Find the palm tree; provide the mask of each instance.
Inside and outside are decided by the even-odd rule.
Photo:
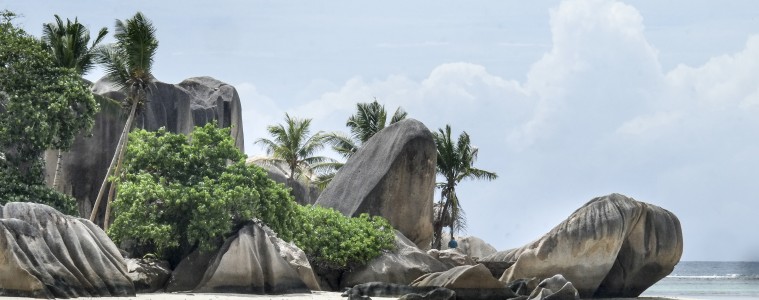
[[[318,132],[314,135],[310,135],[310,129],[311,119],[304,119],[294,118],[286,114],[284,124],[280,124],[268,126],[267,129],[273,139],[260,138],[254,143],[262,145],[270,157],[263,160],[264,163],[275,165],[284,165],[289,169],[288,181],[291,182],[303,175],[310,180],[311,176],[316,172],[319,165],[325,163],[331,163],[332,159],[321,156],[313,156],[316,152],[324,148],[325,142],[325,137],[322,132]]]
[[[115,35],[116,43],[98,48],[98,62],[104,66],[106,75],[118,88],[126,93],[124,107],[130,107],[130,111],[124,128],[122,132],[114,155],[102,184],[89,219],[94,222],[109,176],[119,174],[128,141],[128,132],[130,131],[137,112],[142,110],[147,100],[147,95],[154,81],[151,69],[158,45],[156,37],[156,30],[151,21],[146,18],[142,13],[138,12],[135,16],[124,21],[116,20],[115,29]],[[104,229],[108,228],[110,209],[116,183],[110,185],[104,221]]]
[[[335,132],[326,134],[326,140],[338,154],[340,154],[346,159],[356,153],[363,143],[367,142],[372,136],[386,127],[385,124],[391,125],[406,118],[407,114],[402,108],[398,107],[390,120],[389,124],[387,122],[387,112],[383,105],[379,104],[375,97],[372,103],[356,103],[356,113],[350,116],[346,124],[350,131],[350,135],[339,132]],[[321,165],[323,169],[332,170],[318,178],[317,184],[324,189],[334,176],[336,171],[345,164],[335,161],[334,163]]]
[[[97,36],[93,42],[88,45],[90,38],[89,30],[75,18],[73,22],[67,18],[65,25],[58,15],[55,15],[55,23],[48,23],[43,25],[43,31],[42,40],[49,52],[53,55],[55,63],[60,67],[74,69],[81,77],[94,67],[95,49],[107,34],[108,30],[104,27],[100,29]],[[53,179],[53,188],[57,190],[62,156],[62,151],[58,148],[57,157],[56,168]]]
[[[462,132],[455,143],[451,138],[451,125],[446,125],[445,129],[439,129],[433,136],[437,149],[437,173],[441,175],[445,181],[436,184],[441,190],[441,199],[436,205],[435,214],[433,222],[434,232],[433,248],[441,249],[442,227],[449,226],[452,240],[455,231],[462,229],[464,218],[462,208],[455,189],[457,184],[465,179],[478,179],[493,180],[497,178],[496,173],[479,169],[472,166],[478,157],[478,149],[471,145],[470,137],[466,132]]]

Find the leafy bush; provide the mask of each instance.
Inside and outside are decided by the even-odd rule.
[[[196,128],[190,138],[180,134],[169,133],[162,129],[156,132],[138,131],[132,133],[124,164],[126,173],[120,184],[114,207],[115,220],[108,233],[116,242],[133,241],[140,251],[136,255],[155,253],[175,263],[197,244],[204,250],[213,250],[225,235],[229,235],[252,218],[259,218],[286,241],[291,241],[305,251],[314,264],[334,268],[343,268],[348,265],[364,263],[393,246],[394,233],[392,228],[385,219],[365,215],[358,218],[348,218],[333,210],[317,207],[304,207],[295,203],[285,186],[274,182],[261,167],[244,165],[243,155],[235,146],[228,129],[218,129],[214,124]]]
[[[72,215],[77,215],[76,200],[69,196],[58,192],[46,186],[41,182],[37,184],[30,184],[20,180],[18,175],[10,174],[13,168],[0,167],[0,195],[0,205],[10,202],[31,202],[45,204],[52,207],[65,214]]]
[[[223,235],[230,233],[234,228],[256,216],[275,229],[292,226],[293,202],[284,188],[270,180],[262,169],[244,165],[244,156],[235,146],[228,129],[218,129],[215,124],[210,123],[203,127],[197,127],[189,138],[181,134],[172,134],[163,129],[156,132],[140,130],[130,134],[130,142],[125,159],[125,175],[120,185],[114,207],[115,220],[108,233],[117,242],[128,240],[135,242],[144,253],[155,252],[166,258],[177,259],[197,243],[203,250],[212,250]]]
[[[342,269],[352,265],[361,265],[378,256],[385,250],[391,250],[394,246],[394,230],[387,220],[381,217],[363,214],[356,218],[349,218],[334,210],[317,206],[306,207],[298,205],[298,209],[301,219],[300,226],[294,234],[294,243],[308,255],[311,262],[322,268]]]

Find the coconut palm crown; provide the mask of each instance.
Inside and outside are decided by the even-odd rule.
[[[455,142],[451,137],[451,125],[446,125],[445,129],[440,129],[432,135],[437,148],[437,172],[445,180],[436,184],[441,190],[441,197],[436,206],[433,224],[434,229],[433,248],[441,249],[442,227],[449,226],[452,239],[454,233],[462,228],[465,223],[463,212],[459,199],[456,193],[456,185],[464,179],[482,179],[490,181],[498,178],[496,173],[473,167],[478,155],[478,149],[471,145],[470,135],[463,131]]]
[[[280,124],[268,126],[267,130],[273,139],[260,138],[254,143],[262,145],[269,157],[262,161],[275,166],[282,165],[287,167],[289,172],[288,179],[291,181],[298,178],[302,175],[306,175],[309,179],[317,170],[320,164],[332,162],[331,158],[313,155],[325,147],[325,137],[321,131],[311,135],[310,129],[311,119],[304,119],[294,118],[285,113],[285,120],[284,124]]]
[[[123,105],[130,108],[126,123],[121,135],[113,158],[109,167],[94,205],[90,220],[94,222],[98,212],[101,199],[110,176],[119,174],[128,141],[128,134],[138,111],[142,111],[147,99],[147,94],[154,82],[154,78],[151,72],[154,58],[158,47],[158,41],[156,37],[156,28],[142,13],[138,12],[131,18],[124,21],[116,20],[115,27],[115,43],[98,48],[97,55],[98,62],[104,67],[106,76],[113,84],[127,95]],[[104,229],[108,228],[110,209],[116,182],[110,185],[105,215]]]

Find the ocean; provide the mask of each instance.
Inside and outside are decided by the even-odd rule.
[[[695,299],[759,299],[759,262],[717,262],[683,261],[678,264],[670,275],[658,282],[643,293],[640,297],[652,297],[656,296],[667,297],[677,297]]]

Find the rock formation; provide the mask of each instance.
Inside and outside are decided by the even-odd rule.
[[[578,292],[574,287],[572,283],[568,281],[561,275],[554,275],[553,277],[547,278],[540,282],[530,295],[527,300],[580,300]]]
[[[135,128],[154,130],[164,126],[169,132],[189,134],[195,126],[201,126],[215,119],[220,127],[231,127],[231,134],[241,151],[244,146],[240,99],[234,87],[210,77],[196,77],[187,79],[178,84],[168,84],[157,81],[148,95],[148,101],[144,110],[135,121]],[[81,135],[76,138],[70,151],[63,154],[61,162],[62,167],[58,182],[58,190],[71,195],[79,201],[80,215],[89,215],[106,171],[113,156],[121,132],[126,120],[125,114],[118,103],[125,98],[125,94],[121,92],[108,81],[102,79],[94,84],[93,91],[101,105],[101,110],[96,116],[91,134]],[[57,160],[56,151],[47,151],[46,156],[46,177],[48,184],[52,186]]]
[[[396,231],[396,248],[393,252],[384,253],[380,256],[370,261],[367,265],[356,268],[343,274],[340,287],[350,287],[358,284],[370,282],[382,282],[398,284],[409,284],[422,275],[429,273],[445,271],[448,267],[436,259],[419,249],[409,240],[403,236],[400,232]]]
[[[456,250],[474,259],[482,258],[495,253],[498,251],[494,247],[483,240],[477,237],[473,236],[464,236],[462,237],[454,237],[458,244]],[[441,250],[448,249],[448,243],[450,240],[450,235],[445,233],[444,232],[441,241]]]
[[[0,296],[16,296],[46,298],[95,297],[108,296],[134,296],[136,290],[127,274],[126,264],[117,248],[100,228],[87,220],[65,215],[48,206],[40,204],[12,202],[0,207]]]
[[[304,282],[309,280],[315,283],[315,275],[304,276],[289,262],[282,258],[288,256],[277,246],[277,242],[272,242],[272,238],[262,226],[256,223],[252,223],[243,227],[233,236],[227,239],[222,247],[213,254],[202,254],[197,251],[193,253],[180,263],[174,271],[166,289],[167,292],[184,291],[224,293],[277,294],[305,292],[309,292],[309,286]],[[293,256],[301,257],[300,253]],[[292,248],[287,250],[289,252],[293,252]]]
[[[170,277],[172,271],[170,267],[169,262],[150,259],[134,259],[128,258],[126,260],[128,275],[133,283],[137,293],[151,293],[162,290]]]
[[[619,194],[612,194],[607,196],[595,198],[576,211],[566,220],[538,240],[520,248],[497,253],[479,260],[483,262],[499,262],[512,265],[500,277],[501,282],[510,282],[522,278],[548,278],[556,274],[561,274],[575,286],[581,298],[596,297],[637,297],[649,287],[670,273],[679,261],[683,248],[682,232],[679,221],[673,213],[656,206],[641,202]]]
[[[471,257],[460,252],[455,249],[447,249],[443,250],[431,249],[427,251],[427,254],[440,261],[450,268],[466,265],[475,265],[476,263]]]
[[[492,276],[487,268],[480,264],[470,265],[455,267],[449,270],[441,272],[426,274],[420,277],[409,285],[419,287],[443,287],[455,291],[457,299],[506,299],[518,296],[503,283]]]
[[[413,119],[406,119],[387,127],[376,134],[370,139],[353,155],[347,161],[316,201],[316,205],[335,209],[348,216],[357,216],[363,213],[385,217],[396,229],[422,249],[429,249],[432,236],[432,216],[433,196],[435,187],[436,149],[431,132],[420,122]]]

